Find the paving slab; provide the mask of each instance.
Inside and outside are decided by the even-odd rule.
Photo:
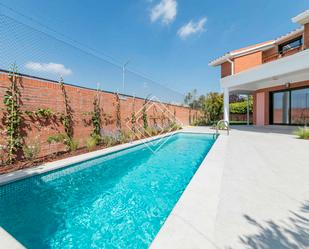
[[[309,141],[297,139],[292,133],[293,127],[253,127],[241,126],[232,128],[229,136],[222,133],[181,197],[150,247],[153,248],[172,248],[185,249],[196,248],[219,249],[257,248],[268,249],[309,248]],[[209,132],[209,128],[194,128],[200,132]]]

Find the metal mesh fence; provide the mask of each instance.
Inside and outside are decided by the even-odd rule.
[[[144,98],[148,98],[155,97],[164,103],[182,104],[184,99],[183,94],[179,93],[164,86],[132,70],[128,69],[123,70],[122,65],[112,60],[100,56],[99,52],[93,49],[82,47],[72,43],[25,23],[3,13],[0,13],[0,69],[4,70],[8,70],[13,63],[17,63],[20,73],[51,80],[59,81],[60,77],[64,77],[64,82],[75,85],[91,88],[95,88],[99,85],[102,90],[113,92]]]

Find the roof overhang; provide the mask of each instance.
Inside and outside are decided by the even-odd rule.
[[[288,39],[293,36],[302,35],[304,30],[304,27],[301,27],[293,31],[291,31],[291,32],[287,34],[277,38],[275,41],[276,44],[278,44]]]
[[[303,12],[293,18],[292,19],[293,22],[296,23],[301,24],[299,25],[304,25],[308,23],[309,23],[309,10],[307,10]]]
[[[293,55],[282,58],[275,61],[269,62],[250,69],[221,79],[220,83],[222,88],[228,88],[232,91],[253,91],[264,88],[281,85],[288,83],[297,82],[302,81],[309,80],[309,50],[304,50],[304,51],[297,53]]]
[[[273,41],[266,42],[262,44],[256,46],[234,51],[228,53],[223,56],[216,59],[212,61],[207,65],[211,66],[216,66],[220,65],[225,62],[232,59],[259,51],[264,51],[268,49],[273,47],[275,43],[275,41],[271,40]]]

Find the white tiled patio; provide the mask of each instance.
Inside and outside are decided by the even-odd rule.
[[[233,128],[229,137],[224,132],[219,138],[192,180],[151,246],[151,248],[178,248],[201,248],[205,249],[220,248],[224,249],[249,248],[273,249],[309,248],[309,141],[297,139],[291,132],[295,128],[287,127],[252,127],[240,126]],[[190,131],[209,132],[208,128],[190,128]]]

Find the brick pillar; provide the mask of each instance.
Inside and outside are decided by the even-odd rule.
[[[309,23],[308,23],[304,25],[304,49],[309,49]]]

